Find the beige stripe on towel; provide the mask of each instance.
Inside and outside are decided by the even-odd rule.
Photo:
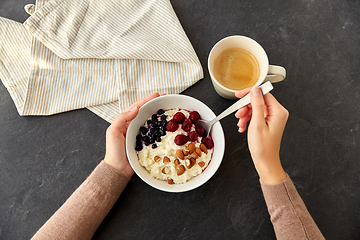
[[[35,11],[23,25],[0,17],[1,30],[0,35],[0,77],[12,96],[20,115],[48,115],[86,107],[101,117],[110,122],[133,102],[153,92],[168,93],[180,93],[203,77],[203,72],[199,61],[168,0],[127,1],[65,0],[59,1],[37,0]],[[10,41],[17,41],[17,49],[8,45]],[[15,70],[12,63],[21,63]]]

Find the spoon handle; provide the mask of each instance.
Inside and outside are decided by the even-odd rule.
[[[218,121],[232,113],[240,108],[245,106],[250,103],[250,93],[248,93],[248,94],[236,102],[224,111],[214,119],[210,122],[213,123],[214,123]],[[262,91],[263,95],[264,95],[269,92],[273,89],[273,85],[268,81],[259,86],[259,87]]]

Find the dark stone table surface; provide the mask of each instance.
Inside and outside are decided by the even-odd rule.
[[[213,45],[222,38],[236,34],[248,36],[259,42],[267,52],[271,64],[284,66],[287,70],[287,80],[276,84],[272,93],[289,110],[290,115],[282,141],[281,156],[283,166],[292,179],[307,207],[326,239],[360,239],[360,103],[360,1],[350,0],[304,0],[300,1],[278,0],[273,1],[215,0],[171,0],[172,5],[204,68],[205,78],[182,93],[198,98],[218,114],[234,102],[218,96],[212,86],[207,69],[207,56]],[[109,124],[89,111],[84,109],[59,114],[47,117],[20,117],[10,96],[4,86],[0,83],[0,239],[29,239],[87,177],[104,156],[105,148],[105,131]],[[226,149],[222,165],[212,179],[198,189],[179,194],[162,192],[149,186],[135,175],[109,214],[96,232],[94,239],[276,239],[253,164],[249,154],[246,135],[237,133],[237,119],[232,115],[221,121],[226,137]],[[0,0],[0,16],[21,22],[25,21],[28,16],[22,7],[29,2],[22,0]]]

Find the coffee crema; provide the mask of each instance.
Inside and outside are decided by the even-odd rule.
[[[225,87],[235,90],[239,90],[254,86],[258,80],[260,73],[260,69],[259,64],[255,56],[248,51],[244,49],[236,47],[232,47],[234,48],[229,48],[221,52],[215,59],[213,65],[213,73],[216,80]]]

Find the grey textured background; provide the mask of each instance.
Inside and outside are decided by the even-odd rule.
[[[291,177],[310,212],[326,239],[360,239],[360,160],[359,104],[360,46],[360,1],[349,0],[255,1],[231,0],[171,0],[183,27],[194,47],[204,68],[205,78],[182,93],[198,98],[210,107],[217,114],[233,103],[218,96],[212,87],[206,67],[208,54],[214,44],[223,37],[236,34],[248,36],[259,42],[267,52],[271,64],[284,66],[287,70],[286,81],[276,84],[272,93],[291,113],[282,141],[281,157],[284,168]],[[109,124],[87,110],[79,110],[46,117],[20,117],[5,87],[0,83],[0,239],[29,239],[85,179],[104,156],[105,148],[105,131]],[[212,179],[200,188],[189,192],[178,194],[165,193],[151,188],[134,175],[125,191],[96,233],[93,239],[276,239],[247,146],[246,134],[238,134],[234,115],[222,120],[226,138],[226,150],[223,163]],[[22,7],[28,2],[20,0],[0,0],[0,16],[22,22],[28,17]]]

